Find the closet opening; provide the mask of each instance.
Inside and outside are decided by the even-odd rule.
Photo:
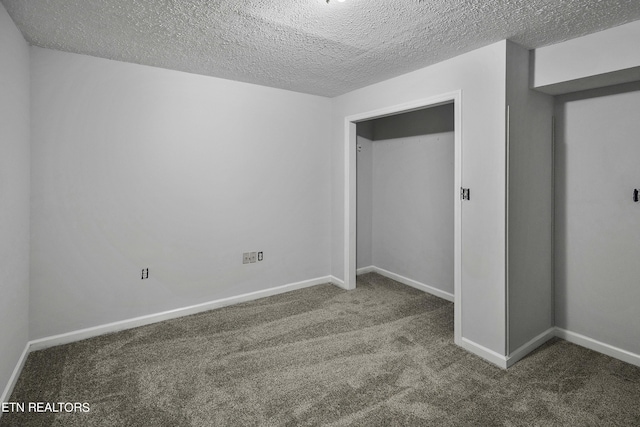
[[[460,192],[461,175],[460,94],[455,93],[411,105],[398,106],[346,118],[346,175],[348,183],[345,200],[345,287],[352,290],[356,285],[356,275],[374,272],[441,298],[454,302],[454,339],[458,344],[461,336],[460,223],[461,215]]]

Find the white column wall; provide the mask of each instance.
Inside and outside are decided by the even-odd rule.
[[[529,79],[529,50],[510,42],[507,45],[507,102],[509,109],[509,127],[508,260],[509,348],[510,354],[541,334],[548,332],[553,325],[553,226],[552,139],[553,97],[529,89],[527,83]],[[549,332],[545,338],[551,337]]]

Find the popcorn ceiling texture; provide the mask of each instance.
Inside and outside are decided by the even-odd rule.
[[[230,79],[331,97],[429,65],[504,39],[509,39],[528,48],[541,47],[640,19],[640,0],[348,0],[344,2],[316,0],[1,0],[29,43],[46,48]]]

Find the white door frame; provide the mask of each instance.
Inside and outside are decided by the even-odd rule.
[[[436,106],[454,102],[454,187],[451,194],[454,199],[454,329],[454,336],[456,344],[460,345],[462,334],[461,326],[462,312],[461,253],[461,212],[460,189],[462,185],[462,90],[455,91],[431,97],[345,117],[344,128],[345,181],[344,194],[344,288],[349,289],[355,289],[356,283],[356,149],[357,142],[356,123],[358,122]]]

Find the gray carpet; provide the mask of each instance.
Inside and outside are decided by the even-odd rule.
[[[283,426],[316,425],[406,426],[411,425],[455,426],[531,426],[565,425],[579,426],[640,426],[640,368],[633,366],[555,338],[505,372],[453,345],[453,304],[374,274],[359,275],[356,291],[347,292],[328,284],[31,353],[10,400],[14,402],[90,402],[89,413],[5,413],[0,420],[0,426]]]

